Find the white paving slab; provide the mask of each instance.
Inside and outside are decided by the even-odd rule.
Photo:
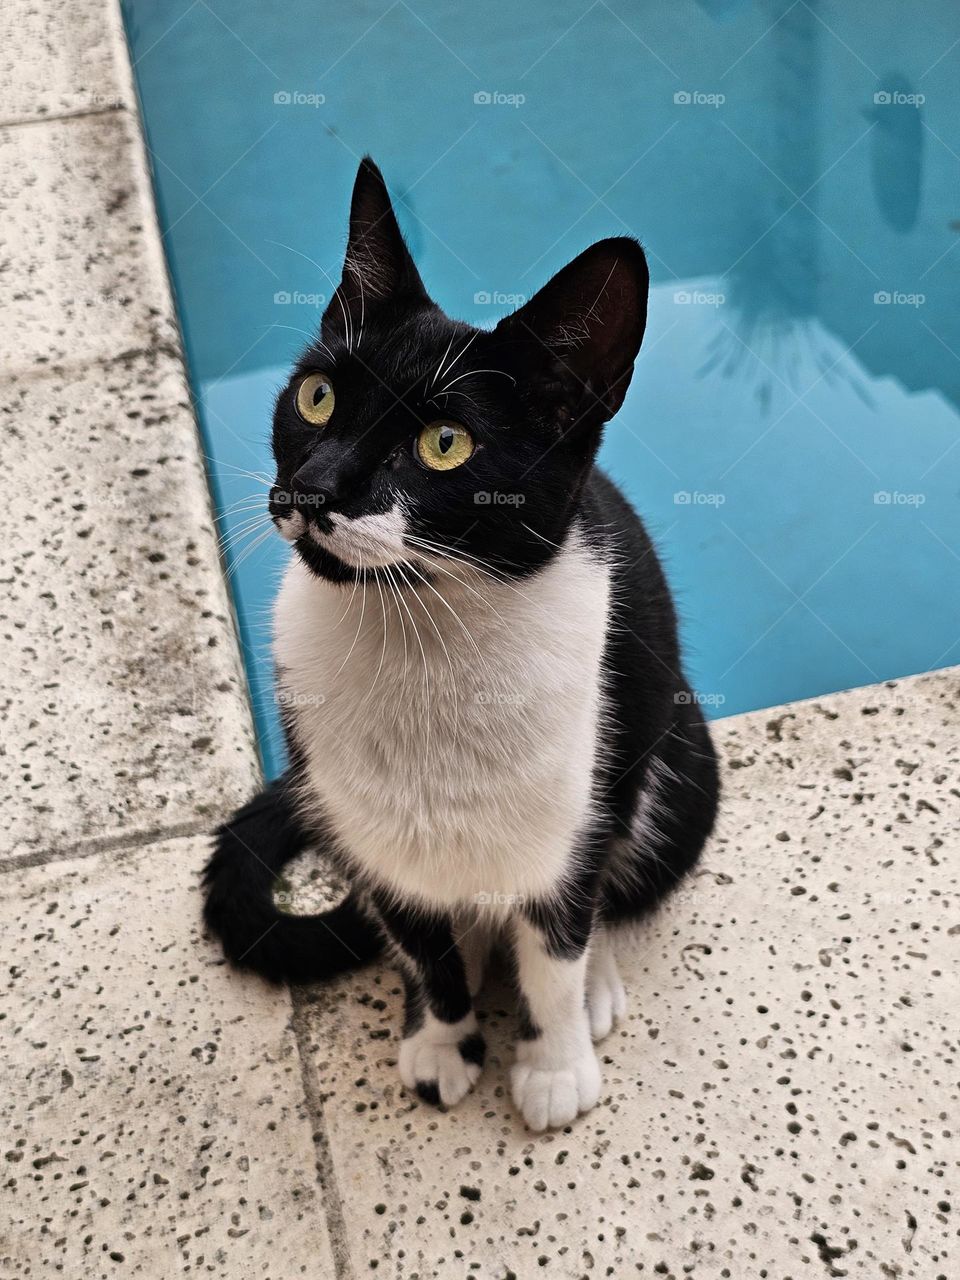
[[[951,1280],[960,1273],[957,964],[960,930],[956,859],[960,786],[960,671],[956,670],[722,721],[716,726],[725,761],[724,820],[699,872],[620,955],[629,995],[629,1018],[602,1046],[605,1093],[597,1111],[560,1133],[532,1136],[517,1119],[505,1089],[514,1021],[502,988],[486,995],[484,1026],[493,1050],[476,1093],[447,1115],[404,1095],[395,1068],[401,999],[395,973],[374,968],[309,996],[310,1056],[343,1196],[347,1238],[357,1273],[400,1278],[653,1276],[711,1278],[852,1276]]]
[[[125,110],[111,113],[0,127],[0,261],[4,282],[4,304],[0,312],[0,343],[4,372],[28,370],[41,361],[75,364],[132,350],[164,345],[175,349],[178,341],[136,119]]]
[[[957,958],[960,924],[956,895],[960,674],[956,670],[722,722],[726,788],[723,824],[699,873],[620,955],[631,999],[629,1017],[602,1046],[606,1088],[600,1108],[567,1130],[534,1138],[517,1122],[505,1088],[513,1024],[509,994],[494,981],[482,1002],[491,1056],[476,1094],[448,1115],[406,1098],[395,1075],[400,989],[393,972],[379,968],[297,998],[305,1065],[298,1060],[288,995],[229,971],[198,931],[202,839],[130,841],[211,824],[257,784],[251,728],[136,119],[114,0],[6,0],[0,54],[0,263],[6,288],[0,319],[0,428],[6,489],[0,525],[0,810],[2,817],[0,904],[7,958],[0,1009],[4,1175],[0,1275],[296,1277],[631,1276],[798,1280],[808,1275],[950,1280],[958,1275]],[[322,902],[325,878],[313,860],[290,877],[303,903]]]
[[[88,843],[161,829],[210,826],[256,788],[258,777],[251,722],[190,404],[178,359],[163,351],[103,363],[54,367],[0,379],[0,435],[3,441],[5,500],[0,515],[0,661],[4,674],[0,706],[0,857],[55,853]]]
[[[87,112],[134,105],[129,75],[127,53],[121,27],[118,0],[3,0],[0,47],[0,122],[34,120],[65,113]]]
[[[84,1278],[203,1276],[327,1280],[335,1275],[315,1165],[317,1154],[304,1094],[287,993],[225,969],[215,948],[200,937],[197,872],[207,851],[203,840],[174,840],[140,849],[0,874],[0,913],[5,943],[0,1045],[3,1184],[0,1224],[0,1275]]]

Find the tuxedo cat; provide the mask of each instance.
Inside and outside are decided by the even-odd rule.
[[[428,1101],[455,1105],[481,1074],[485,1048],[473,1007],[491,947],[503,950],[515,976],[520,1021],[511,1091],[532,1130],[567,1124],[598,1101],[602,1078],[593,1046],[626,1011],[611,939],[618,927],[645,915],[692,868],[713,825],[718,791],[716,760],[706,725],[682,671],[673,603],[653,546],[628,502],[594,464],[604,425],[620,409],[643,337],[649,279],[643,251],[631,238],[604,239],[581,254],[518,310],[488,332],[448,318],[429,297],[402,238],[382,176],[368,158],[357,173],[342,280],[311,343],[277,400],[272,440],[278,474],[268,502],[274,523],[293,550],[274,613],[275,656],[290,753],[289,771],[221,827],[207,871],[205,917],[231,960],[279,981],[328,979],[386,952],[402,974],[407,1000],[398,1061],[402,1083]],[[324,915],[300,918],[278,911],[271,894],[280,867],[311,843],[325,849],[351,885],[345,899]]]

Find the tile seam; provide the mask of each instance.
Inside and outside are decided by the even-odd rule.
[[[10,129],[34,126],[55,122],[96,118],[106,116],[117,116],[125,114],[131,117],[135,114],[127,104],[91,108],[81,108],[48,113],[36,116],[14,117],[0,120],[0,129]]]
[[[292,1023],[300,1061],[304,1095],[311,1124],[316,1159],[315,1163],[331,1251],[333,1255],[337,1280],[354,1280],[355,1274],[350,1256],[345,1216],[337,1171],[329,1139],[323,1098],[309,1054],[309,1031],[305,1000],[302,992],[294,987],[291,992],[293,1010]]]
[[[0,860],[0,876],[16,871],[64,861],[82,859],[117,850],[134,850],[170,840],[210,834],[217,820],[209,819],[202,822],[184,822],[166,827],[120,833],[108,836],[91,836],[69,845],[32,851]]]

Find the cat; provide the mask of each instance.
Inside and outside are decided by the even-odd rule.
[[[653,545],[627,500],[594,463],[604,426],[621,408],[645,329],[649,278],[644,251],[631,237],[605,239],[585,250],[512,314],[487,331],[448,318],[429,297],[402,237],[382,174],[368,157],[356,175],[342,278],[312,341],[276,402],[273,433],[276,479],[268,501],[273,523],[294,550],[276,603],[273,646],[290,759],[289,770],[221,827],[205,875],[205,919],[232,961],[280,981],[325,980],[386,954],[401,972],[406,999],[398,1068],[404,1086],[426,1101],[453,1106],[480,1076],[486,1050],[473,1006],[492,947],[505,954],[516,982],[519,1030],[511,1081],[514,1102],[531,1130],[566,1125],[596,1104],[603,1086],[595,1048],[627,1007],[611,941],[616,929],[646,915],[694,865],[713,826],[718,796],[717,764],[707,726],[682,671],[674,606]],[[349,882],[347,897],[323,915],[299,917],[278,911],[272,896],[279,869],[308,844],[324,849]]]

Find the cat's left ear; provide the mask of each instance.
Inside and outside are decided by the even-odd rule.
[[[374,307],[388,300],[402,301],[404,305],[428,300],[422,281],[401,233],[384,179],[378,167],[369,157],[364,157],[359,167],[352,196],[349,235],[339,293],[349,309],[355,328],[362,313],[369,315]],[[335,297],[327,309],[323,323],[342,324],[344,318]]]
[[[649,274],[643,248],[632,238],[620,237],[599,241],[558,272],[532,299],[496,327],[495,336],[505,341],[505,351],[520,380],[540,384],[536,391],[562,428],[575,423],[597,425],[611,418],[620,408],[632,376],[634,363],[642,342],[646,322]]]

